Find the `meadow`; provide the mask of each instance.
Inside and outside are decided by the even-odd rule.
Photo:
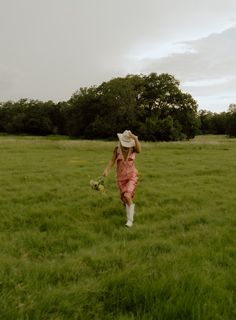
[[[236,320],[236,157],[236,139],[230,139],[224,136],[199,136],[190,141],[178,142],[142,143],[142,152],[135,158],[140,175],[135,201],[136,205],[135,224],[131,229],[125,228],[125,211],[120,201],[115,181],[115,169],[106,179],[106,193],[90,190],[89,181],[100,176],[112,154],[116,142],[74,140],[64,137],[2,136],[0,138],[0,173],[1,181],[0,204],[0,319],[7,320],[79,319],[162,320]]]

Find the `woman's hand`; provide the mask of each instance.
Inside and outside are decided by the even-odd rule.
[[[103,176],[107,177],[109,173],[108,169],[106,168],[103,173]]]
[[[134,140],[138,138],[136,135],[134,135],[130,130],[129,135],[129,136],[131,139],[135,139]]]
[[[138,136],[134,135],[130,130],[129,135],[129,137],[135,141],[135,152],[140,153],[141,151],[141,145],[138,139]]]

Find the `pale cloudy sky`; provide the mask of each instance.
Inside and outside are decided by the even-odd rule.
[[[200,109],[205,109],[217,112],[226,111],[230,103],[236,103],[236,0],[95,0],[0,0],[0,101],[13,100],[24,98],[59,101],[66,100],[80,87],[96,85],[115,77],[124,76],[130,73],[141,74],[168,72],[180,80],[182,90],[191,94],[197,101]]]

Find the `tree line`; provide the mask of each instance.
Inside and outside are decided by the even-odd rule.
[[[228,112],[218,114],[203,110],[197,111],[197,103],[190,94],[182,92],[179,87],[180,83],[170,74],[161,74],[151,73],[147,75],[129,75],[112,79],[97,86],[92,86],[88,88],[81,88],[73,94],[69,100],[57,103],[50,101],[44,102],[37,100],[22,99],[16,102],[8,101],[0,104],[0,132],[15,134],[25,134],[42,135],[57,134],[88,139],[111,139],[115,137],[117,132],[121,132],[128,128],[140,136],[142,140],[157,141],[169,141],[191,139],[197,134],[227,134],[231,136],[236,136],[236,105],[231,105]]]
[[[236,104],[230,104],[227,112],[216,113],[204,110],[200,110],[198,113],[200,127],[199,128],[199,133],[202,134],[225,134],[230,136],[231,137],[236,137]]]

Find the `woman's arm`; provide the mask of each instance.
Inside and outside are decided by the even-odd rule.
[[[135,148],[134,146],[135,152],[140,153],[141,151],[141,145],[139,141],[138,136],[136,136],[131,132],[130,131],[130,136],[135,142]]]
[[[117,154],[117,147],[116,147],[113,152],[111,160],[108,162],[108,164],[103,173],[104,176],[108,176],[108,175],[116,160]]]

